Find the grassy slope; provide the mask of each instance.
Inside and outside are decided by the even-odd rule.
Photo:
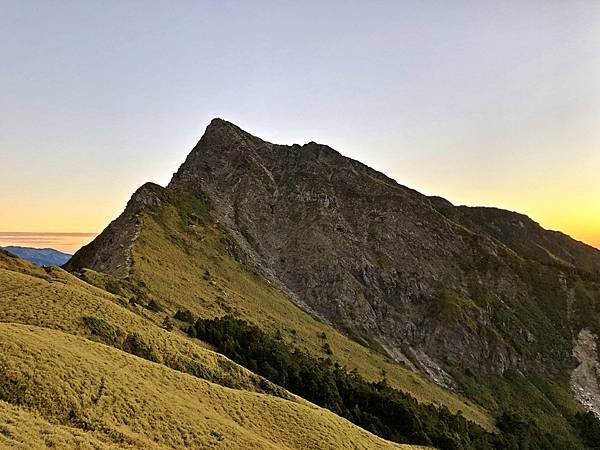
[[[0,448],[13,448],[27,450],[41,448],[56,448],[101,449],[117,449],[123,447],[103,441],[93,434],[71,427],[50,423],[38,414],[0,400]]]
[[[174,312],[178,308],[187,308],[197,315],[209,318],[226,314],[234,314],[252,322],[269,332],[282,334],[283,338],[294,345],[305,349],[317,357],[327,357],[322,348],[327,341],[333,350],[332,358],[350,370],[355,369],[368,380],[379,380],[384,372],[389,384],[409,393],[422,402],[443,404],[454,412],[461,410],[466,417],[488,429],[493,429],[492,420],[486,412],[472,403],[428,381],[381,354],[359,344],[319,321],[296,306],[280,291],[270,286],[261,278],[235,260],[227,251],[228,245],[227,238],[218,225],[211,222],[206,216],[203,224],[189,223],[180,211],[185,209],[171,206],[161,209],[158,213],[144,215],[142,231],[133,248],[133,282],[145,285],[151,293]],[[195,211],[201,210],[202,205],[195,205]],[[321,337],[325,332],[326,340]]]
[[[258,392],[266,386],[258,377],[221,356],[175,332],[169,333],[122,304],[122,299],[85,283],[60,269],[46,271],[0,253],[0,394],[12,404],[0,401],[0,446],[39,448],[52,444],[57,447],[108,448],[114,445],[147,448],[187,447],[200,448],[356,448],[391,448],[395,446],[372,435],[327,411],[286,393],[289,400]],[[150,362],[86,338],[95,338],[82,320],[82,316],[94,316],[112,327],[136,333],[152,348],[158,362]],[[220,381],[219,385],[181,372],[192,359],[207,379]]]
[[[375,437],[325,410],[309,404],[300,404],[264,394],[226,388],[133,356],[104,345],[58,331],[25,325],[0,324],[0,364],[11,379],[21,380],[24,386],[18,400],[25,406],[35,408],[45,417],[89,431],[100,440],[143,448],[177,447],[196,448],[353,448],[389,448],[393,445]]]
[[[68,333],[103,341],[103,336],[94,336],[83,321],[82,317],[93,317],[101,320],[113,329],[129,333],[136,333],[148,347],[157,361],[170,367],[183,371],[191,360],[202,370],[206,378],[229,386],[255,391],[260,390],[261,379],[245,369],[233,363],[225,357],[192,342],[183,335],[167,332],[143,317],[121,306],[122,299],[87,284],[58,268],[53,268],[48,275],[42,269],[38,277],[3,269],[0,262],[0,281],[3,287],[0,293],[0,321],[33,325],[64,331]],[[146,311],[140,311],[144,314],[151,314]]]

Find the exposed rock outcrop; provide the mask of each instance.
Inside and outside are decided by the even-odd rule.
[[[164,193],[164,188],[153,183],[146,183],[135,192],[129,201],[124,212],[116,219],[98,236],[89,244],[81,248],[66,265],[67,269],[77,269],[85,267],[119,277],[126,277],[129,273],[131,266],[131,249],[142,225],[139,213],[149,207],[160,207]]]
[[[574,396],[581,405],[588,411],[592,412],[596,417],[600,418],[600,388],[598,382],[600,378],[600,362],[598,361],[597,344],[597,336],[587,329],[582,329],[579,333],[574,343],[573,355],[577,360],[579,364],[572,372],[571,377],[571,386]]]

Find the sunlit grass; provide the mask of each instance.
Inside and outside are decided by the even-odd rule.
[[[24,386],[16,403],[25,408],[35,409],[45,419],[70,429],[64,438],[73,439],[77,429],[91,435],[85,439],[141,448],[173,447],[178,448],[361,448],[365,449],[392,448],[396,446],[374,436],[325,410],[309,404],[292,402],[268,395],[223,387],[130,355],[110,347],[59,331],[25,325],[0,323],[0,365],[4,379],[17,380]],[[36,422],[19,411],[5,411],[5,421],[11,423],[18,419]],[[55,434],[66,430],[60,427]],[[37,422],[36,427],[46,426]]]
[[[0,391],[11,404],[0,401],[0,445],[19,448],[145,448],[362,448],[414,448],[390,443],[359,428],[332,413],[281,390],[277,396],[264,393],[272,390],[264,380],[181,333],[165,331],[151,320],[159,318],[144,310],[139,314],[119,297],[92,286],[57,268],[43,270],[0,252]],[[136,333],[152,350],[157,362],[151,362],[99,342],[84,318],[92,318],[103,326],[126,333]],[[184,372],[191,360],[201,369],[202,378]]]

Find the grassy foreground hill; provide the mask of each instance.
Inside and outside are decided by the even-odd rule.
[[[0,446],[20,448],[362,448],[403,448],[368,433],[334,414],[286,392],[175,330],[167,331],[154,323],[153,312],[129,303],[126,299],[93,286],[58,268],[42,269],[0,251]]]

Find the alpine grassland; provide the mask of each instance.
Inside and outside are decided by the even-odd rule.
[[[383,440],[330,412],[294,395],[211,350],[206,345],[176,329],[167,332],[161,325],[162,315],[137,304],[129,298],[113,294],[85,282],[59,268],[41,269],[0,251],[0,446],[19,448],[268,448],[394,448],[396,444]]]

